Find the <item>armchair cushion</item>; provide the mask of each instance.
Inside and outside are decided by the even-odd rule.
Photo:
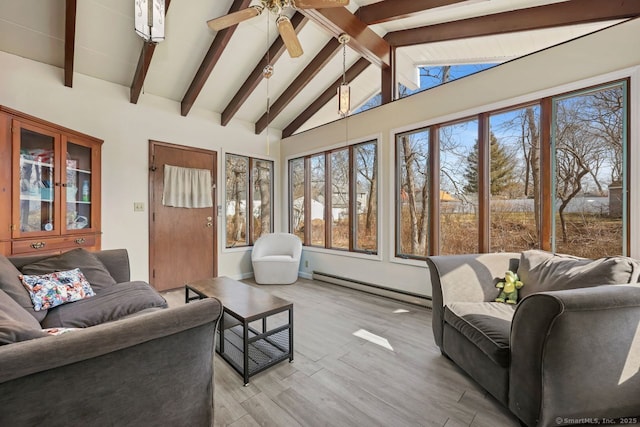
[[[92,253],[82,248],[78,248],[59,255],[46,258],[24,266],[21,269],[23,274],[33,275],[46,274],[58,271],[69,270],[76,268],[80,269],[96,293],[100,293],[104,289],[113,286],[116,282],[102,262]]]
[[[477,303],[461,302],[451,304],[445,307],[444,320],[459,332],[497,364],[503,367],[509,367],[509,337],[511,322],[514,312],[514,306],[492,302],[481,302]]]
[[[46,336],[47,334],[42,331],[40,325],[36,319],[27,312],[4,291],[0,290],[0,345],[8,344]]]
[[[42,322],[42,328],[67,327],[79,328],[92,326],[119,319],[144,310],[154,308],[167,308],[167,301],[145,282],[135,281],[117,284],[97,295],[91,298],[78,301],[51,309]]]
[[[8,258],[0,255],[0,291],[3,291],[20,306],[39,322],[43,320],[47,312],[46,310],[38,311],[34,311],[34,305],[29,293],[22,283],[19,277],[21,273]]]
[[[601,285],[636,283],[640,274],[640,262],[632,258],[620,256],[607,257],[594,260],[567,255],[555,254],[539,250],[531,250],[522,252],[517,274],[525,285],[520,291],[521,298],[536,292],[583,288]]]

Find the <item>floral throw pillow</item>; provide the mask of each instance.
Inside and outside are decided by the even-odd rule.
[[[19,275],[20,279],[30,295],[33,302],[35,311],[45,310],[70,302],[81,300],[95,295],[94,291],[79,268],[66,271],[61,271],[43,275]]]

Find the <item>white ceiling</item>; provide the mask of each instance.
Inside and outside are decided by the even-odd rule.
[[[74,72],[130,87],[133,79],[143,42],[134,32],[134,0],[79,0],[77,6]],[[181,102],[216,34],[206,26],[206,20],[225,14],[233,2],[229,0],[172,0],[166,19],[166,39],[157,46],[138,103],[144,103],[145,93]],[[594,31],[610,25],[615,22],[602,22],[580,25],[398,48],[398,79],[407,86],[415,85],[415,66],[494,62],[503,62]],[[61,68],[64,64],[64,38],[65,0],[0,0],[0,50]],[[193,106],[220,114],[278,35],[273,18],[266,13],[240,24]],[[254,123],[265,113],[267,94],[272,104],[329,40],[332,36],[310,21],[298,34],[305,53],[301,58],[291,59],[286,53],[276,62],[273,78],[262,82],[233,118]],[[553,3],[559,0],[470,0],[458,4],[432,9],[415,16],[370,26],[378,35],[383,36],[388,32]],[[271,123],[271,128],[280,130],[286,127],[342,73],[342,56],[340,52]],[[353,110],[380,91],[380,71],[373,64],[352,83]],[[299,130],[307,129],[338,119],[333,102],[323,108]],[[350,11],[378,1],[374,0],[351,0]],[[360,58],[355,52],[347,48],[347,68]]]

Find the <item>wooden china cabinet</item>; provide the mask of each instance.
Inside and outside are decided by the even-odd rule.
[[[100,249],[101,146],[103,141],[5,107],[0,106],[0,254],[11,255],[42,253],[54,254],[78,247],[93,250]]]

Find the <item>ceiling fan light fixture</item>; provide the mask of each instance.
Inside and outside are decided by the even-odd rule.
[[[280,35],[284,43],[291,58],[295,58],[300,57],[304,53],[301,45],[297,36],[294,28],[290,20],[287,16],[281,15],[276,19],[276,24]]]
[[[165,0],[134,0],[134,24],[136,33],[147,42],[157,43],[163,41],[165,37],[164,31],[165,17]]]

